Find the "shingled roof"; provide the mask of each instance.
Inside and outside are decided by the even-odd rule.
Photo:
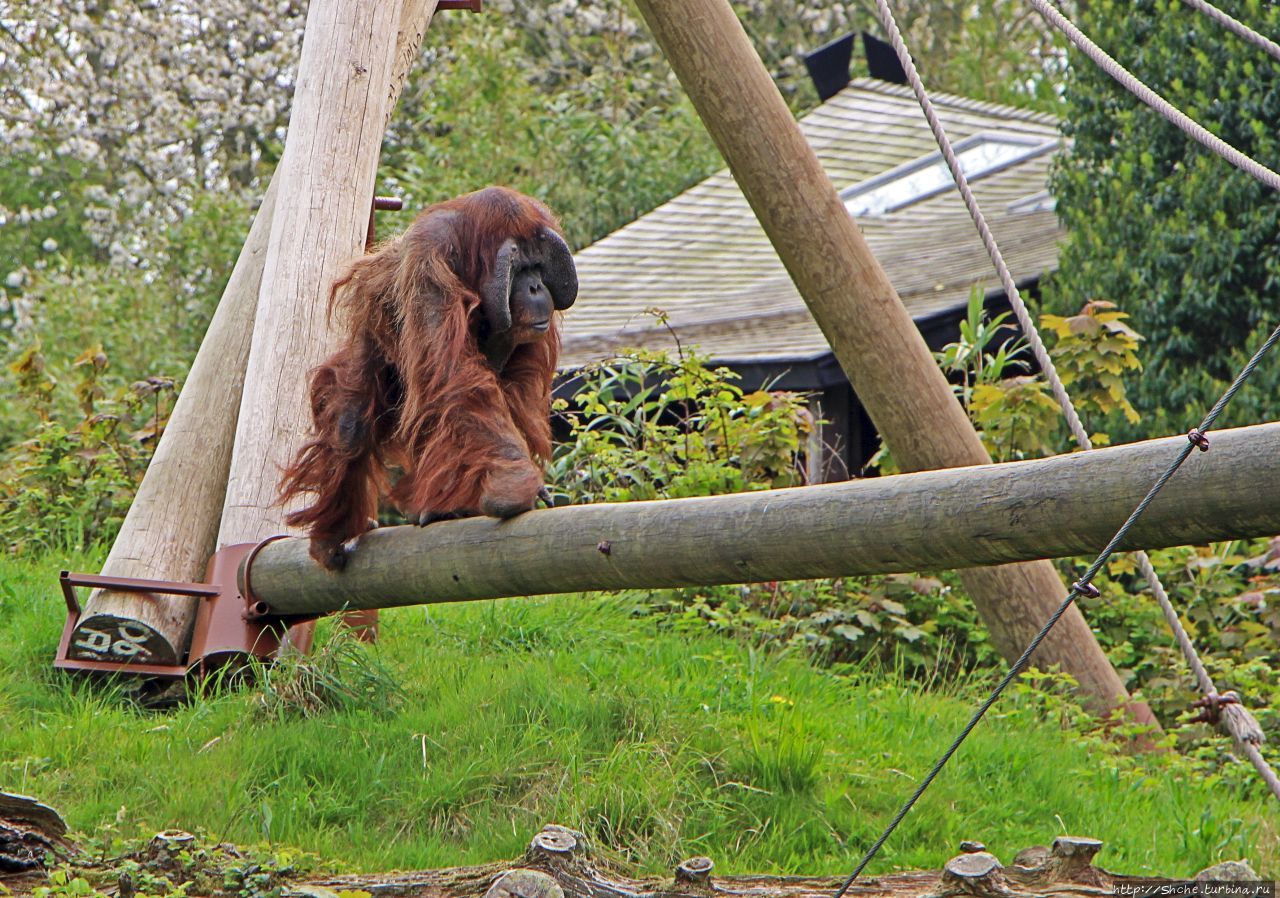
[[[718,362],[747,364],[811,361],[831,352],[730,173],[725,169],[578,253],[579,300],[566,316],[561,364],[569,369],[610,355],[623,347],[672,348],[671,335],[645,309],[662,309],[684,345],[696,345]],[[1017,280],[1024,284],[1055,268],[1061,230],[1044,190],[1059,129],[1053,117],[942,94],[933,99],[953,143],[985,136],[1027,145],[1027,155],[976,180],[973,188]],[[993,270],[957,192],[952,187],[886,213],[858,215],[859,225],[917,322],[965,305],[975,283],[987,291],[997,286]],[[802,119],[801,128],[841,194],[866,193],[887,179],[902,184],[901,175],[933,163],[937,147],[908,88],[860,78]]]

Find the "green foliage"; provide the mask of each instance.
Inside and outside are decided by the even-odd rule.
[[[639,613],[658,615],[664,626],[684,633],[709,628],[763,650],[798,651],[827,666],[892,670],[915,681],[943,682],[999,662],[975,610],[951,582],[927,576],[891,575],[884,576],[789,582],[771,582],[738,587],[693,588],[652,593]]]
[[[59,545],[79,545],[111,539],[126,511],[174,402],[175,375],[186,371],[228,275],[243,234],[241,227],[226,225],[228,220],[248,223],[242,206],[206,198],[197,204],[190,217],[156,239],[155,256],[136,267],[116,269],[95,262],[75,265],[71,259],[29,270],[20,295],[11,301],[27,322],[3,344],[6,363],[0,371],[0,472],[0,540],[8,551]]]
[[[803,481],[801,455],[814,422],[802,395],[764,390],[747,393],[734,383],[739,376],[725,368],[711,368],[697,353],[682,353],[676,361],[659,352],[639,351],[585,368],[572,403],[557,403],[569,429],[568,439],[557,447],[549,479],[559,495],[574,503],[707,495],[795,485]]]
[[[87,203],[83,186],[87,174],[84,164],[63,155],[41,159],[32,154],[12,154],[0,162],[0,261],[0,322],[0,330],[12,328],[21,311],[13,302],[22,295],[24,286],[35,273],[68,258],[100,260],[102,255],[83,227]]]
[[[546,201],[563,222],[569,242],[577,247],[600,238],[713,172],[723,163],[684,94],[670,87],[664,62],[654,74],[651,61],[632,60],[634,38],[616,29],[604,28],[592,35],[567,33],[558,37],[572,43],[569,58],[589,60],[587,71],[551,72],[539,65],[534,45],[552,37],[521,29],[509,15],[438,17],[431,29],[440,58],[420,67],[403,93],[383,157],[382,176],[405,196],[411,210],[493,183],[508,185]]]
[[[13,333],[9,350],[16,353],[38,339],[53,371],[65,368],[85,346],[101,344],[123,379],[139,379],[153,374],[181,374],[189,366],[232,269],[252,219],[248,210],[238,202],[204,195],[187,218],[155,237],[147,256],[134,266],[114,267],[71,258],[30,275],[21,300],[28,310],[29,324]]]
[[[1052,184],[1067,235],[1049,299],[1057,311],[1074,308],[1086,300],[1102,298],[1120,301],[1149,341],[1143,377],[1130,379],[1131,399],[1150,432],[1180,431],[1197,422],[1276,318],[1275,291],[1280,280],[1280,211],[1270,190],[1198,146],[1083,58],[1073,56],[1067,87],[1066,133],[1073,143],[1059,161]],[[1227,142],[1273,168],[1280,159],[1280,71],[1266,55],[1175,0],[1100,0],[1080,6],[1080,26],[1141,78]],[[1280,366],[1272,362],[1259,372],[1227,414],[1230,422],[1275,418],[1280,408]],[[1264,33],[1280,32],[1280,6],[1260,0],[1226,0],[1221,7]],[[1134,437],[1139,429],[1116,414],[1110,424],[1117,436]]]
[[[1136,349],[1143,337],[1124,322],[1129,314],[1117,310],[1115,303],[1095,300],[1085,304],[1078,314],[1068,317],[1046,314],[1041,316],[1040,327],[1054,335],[1054,346],[1051,353],[1063,384],[1071,393],[1074,404],[1082,417],[1103,418],[1119,411],[1129,423],[1137,423],[1140,417],[1129,400],[1124,378],[1125,372],[1142,370]],[[1097,438],[1103,434],[1091,435],[1095,443],[1105,442]]]
[[[187,898],[192,895],[213,898],[280,898],[287,883],[312,870],[317,859],[298,852],[252,848],[240,849],[230,845],[205,846],[211,841],[201,830],[193,837],[186,833],[164,832],[151,837],[123,837],[114,822],[100,829],[79,846],[79,854],[49,871],[47,884],[32,889],[32,898],[100,898],[125,893],[141,898]],[[368,893],[339,893],[342,898],[368,898]]]
[[[154,375],[126,386],[107,377],[108,360],[100,345],[86,351],[70,365],[73,380],[69,390],[51,375],[38,343],[24,351],[9,369],[15,385],[38,420],[30,438],[0,451],[0,540],[10,552],[101,543],[111,538],[123,519],[173,405],[175,389],[173,379]],[[68,392],[78,406],[75,416],[54,413],[58,398]]]
[[[1050,455],[1069,449],[1062,414],[1042,376],[1029,376],[1031,352],[1026,340],[1001,335],[1012,328],[1009,312],[989,318],[984,310],[982,293],[976,287],[969,296],[966,318],[960,322],[960,337],[934,354],[994,461],[1004,461]],[[1143,337],[1125,323],[1128,314],[1117,310],[1114,303],[1096,301],[1085,304],[1078,314],[1067,318],[1046,314],[1041,317],[1040,328],[1052,360],[1086,425],[1119,412],[1132,422],[1138,420],[1121,373],[1142,368],[1136,351]],[[890,449],[884,446],[871,462],[882,473],[896,472]],[[1096,446],[1109,443],[1109,434],[1097,431],[1089,434]]]

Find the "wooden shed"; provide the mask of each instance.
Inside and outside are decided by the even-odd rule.
[[[630,347],[675,349],[671,334],[646,309],[661,308],[684,344],[739,372],[747,389],[766,383],[813,395],[816,408],[828,422],[820,436],[828,448],[823,463],[810,465],[812,479],[840,479],[859,469],[877,445],[876,435],[826,342],[727,168],[578,253],[580,297],[565,319],[562,367],[572,369]],[[981,287],[992,310],[1007,305],[990,263],[913,96],[907,88],[872,79],[858,79],[803,118],[800,125],[932,348],[954,340],[973,286]],[[1052,116],[940,94],[934,102],[1020,288],[1033,291],[1041,276],[1055,267],[1061,232],[1047,188],[1049,168],[1060,139],[1057,122]]]

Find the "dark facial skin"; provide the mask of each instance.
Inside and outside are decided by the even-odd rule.
[[[482,350],[493,368],[500,371],[516,347],[543,339],[550,327],[554,307],[552,295],[543,282],[540,266],[526,265],[517,270],[512,277],[510,295],[511,327],[502,333],[491,336],[482,342]]]
[[[543,283],[539,267],[529,267],[517,271],[512,279],[511,294],[512,336],[510,345],[515,346],[538,341],[544,336],[549,327],[553,310],[553,304],[550,292]]]

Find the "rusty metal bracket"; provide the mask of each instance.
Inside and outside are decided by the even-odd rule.
[[[159,596],[192,596],[207,598],[217,595],[218,588],[205,584],[171,581],[157,581],[135,578],[73,573],[64,570],[60,572],[59,582],[67,609],[67,618],[55,657],[54,666],[59,669],[77,671],[124,672],[156,677],[181,678],[186,676],[188,668],[184,665],[179,665],[92,661],[70,657],[70,644],[83,612],[76,592],[77,588],[102,588],[125,592],[144,592]]]
[[[182,680],[193,672],[204,673],[249,657],[268,659],[274,657],[290,628],[316,619],[320,615],[276,615],[247,589],[247,567],[262,547],[283,536],[275,536],[261,542],[227,546],[215,553],[208,563],[205,583],[196,583],[61,572],[59,580],[68,615],[53,665],[59,669],[82,672],[118,673]],[[88,660],[69,657],[70,642],[82,615],[76,588],[99,588],[164,596],[198,597],[200,602],[185,662],[177,665]],[[305,651],[310,642],[310,633],[301,629],[289,637],[292,645]],[[240,587],[241,570],[245,570],[245,588]]]
[[[372,251],[376,241],[375,224],[375,216],[377,211],[401,211],[403,207],[403,201],[400,197],[376,196],[372,200],[366,235],[365,248],[366,253]]]
[[[482,11],[482,0],[439,0],[437,7],[437,11],[470,11],[474,13],[478,13]]]

